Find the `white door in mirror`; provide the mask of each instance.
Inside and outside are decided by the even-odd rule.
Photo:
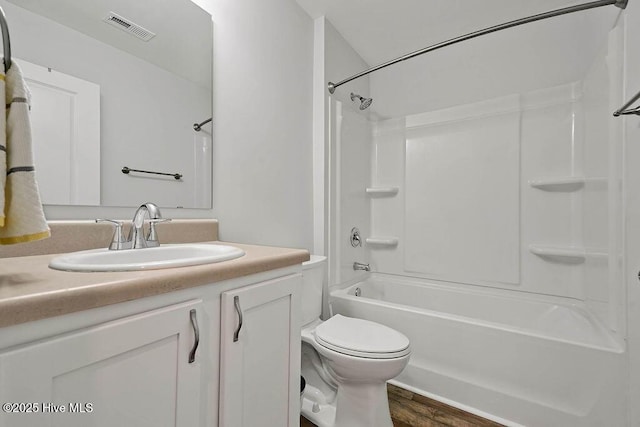
[[[32,94],[31,120],[35,162],[41,198],[44,204],[98,206],[100,201],[100,86],[95,83],[85,80],[23,60],[17,59]]]

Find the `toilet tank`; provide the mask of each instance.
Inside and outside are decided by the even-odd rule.
[[[326,257],[323,256],[311,255],[310,260],[302,263],[303,284],[302,289],[302,326],[320,318],[322,312],[323,296],[323,288],[327,286],[327,275],[326,277],[327,264]]]

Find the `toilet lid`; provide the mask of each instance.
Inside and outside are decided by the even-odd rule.
[[[316,327],[315,332],[316,341],[324,347],[342,353],[358,357],[375,358],[394,358],[403,356],[409,353],[409,339],[398,331],[383,325],[366,320],[347,317],[340,315],[336,315]]]

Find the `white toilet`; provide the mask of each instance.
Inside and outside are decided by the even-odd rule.
[[[310,261],[303,263],[302,318],[302,374],[306,381],[301,410],[302,415],[320,427],[392,427],[385,382],[400,374],[408,362],[410,354],[410,342],[406,336],[386,326],[365,320],[336,315],[323,322],[320,318],[323,304],[328,296],[326,273],[326,257],[312,256]]]

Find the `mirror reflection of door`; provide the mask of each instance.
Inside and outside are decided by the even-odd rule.
[[[31,122],[36,170],[41,199],[44,204],[61,205],[85,205],[92,206],[100,204],[100,85],[71,76],[22,60],[13,58],[21,67],[26,82],[31,92]]]

